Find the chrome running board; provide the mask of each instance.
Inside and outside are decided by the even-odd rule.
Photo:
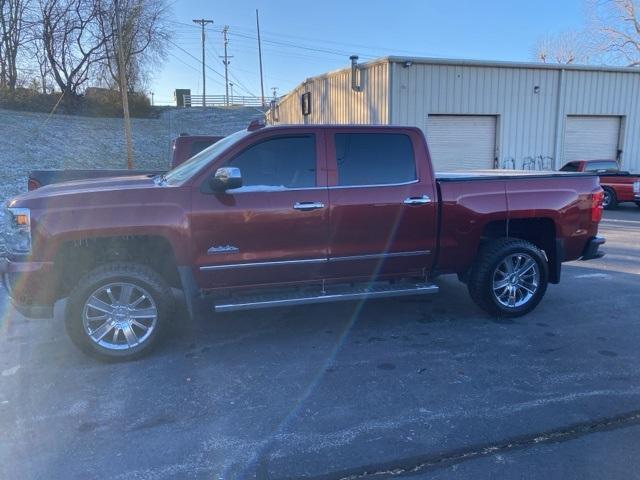
[[[238,296],[222,299],[215,303],[214,308],[215,312],[222,312],[277,307],[344,301],[365,300],[379,298],[431,294],[436,294],[439,289],[437,285],[424,283],[403,283],[399,284],[366,284],[358,286],[327,286],[324,291],[309,289],[299,291],[272,293],[257,295]]]

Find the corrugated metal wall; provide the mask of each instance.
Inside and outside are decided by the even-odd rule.
[[[355,123],[364,124],[389,124],[388,107],[388,78],[389,64],[385,62],[378,62],[363,65],[360,71],[362,92],[355,92],[351,87],[351,69],[346,69],[309,79],[283,98],[278,105],[278,110],[279,123],[308,124],[328,123],[341,124]],[[302,116],[301,103],[301,95],[306,92],[311,92],[311,113],[306,116]]]
[[[415,63],[406,68],[402,63],[392,63],[391,80],[391,124],[414,125],[425,130],[428,114],[498,115],[498,127],[496,143],[497,165],[510,167],[514,162],[518,169],[530,158],[542,157],[557,168],[563,164],[563,139],[567,115],[616,115],[622,117],[621,158],[623,168],[640,172],[640,73],[542,68]]]
[[[308,79],[279,102],[279,123],[337,123],[392,124],[417,126],[426,131],[428,114],[453,115],[491,115],[497,118],[496,158],[498,167],[521,168],[533,159],[540,159],[550,167],[559,168],[564,163],[563,146],[567,115],[612,115],[621,117],[620,158],[623,168],[640,172],[640,71],[611,71],[546,65],[472,62],[448,60],[412,59],[407,67],[404,60],[390,58],[362,65],[361,75],[363,92],[356,92],[351,89],[351,68]],[[303,117],[301,109],[301,94],[311,91],[312,113]]]

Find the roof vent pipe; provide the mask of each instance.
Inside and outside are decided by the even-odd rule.
[[[356,92],[362,91],[362,87],[360,83],[360,69],[358,65],[358,57],[359,56],[355,55],[350,56],[351,64],[351,88]]]

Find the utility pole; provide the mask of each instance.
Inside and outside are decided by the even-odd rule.
[[[229,84],[231,93],[230,97],[232,106],[233,104],[234,93],[233,90],[234,85],[231,81]]]
[[[205,25],[214,23],[213,20],[206,19],[193,19],[194,23],[201,25],[201,31],[202,53],[202,75],[203,87],[202,92],[203,96],[202,101],[202,106],[206,108],[206,87],[205,64]]]
[[[277,91],[279,87],[271,87],[271,89],[273,93],[273,100],[276,100],[277,98]]]
[[[223,29],[224,49],[223,63],[225,67],[225,75],[226,101],[225,103],[228,107],[229,103],[229,87],[228,72],[229,58],[233,58],[232,56],[228,56],[228,39],[227,34],[229,29],[229,25],[225,25]]]
[[[150,92],[151,96],[151,105],[154,106],[154,92]]]
[[[132,137],[129,110],[128,97],[128,88],[126,76],[126,65],[124,59],[122,44],[122,38],[120,16],[120,10],[119,1],[115,0],[115,12],[117,45],[118,65],[120,89],[123,107],[123,118],[127,151],[127,167],[129,170],[133,169],[133,154]]]
[[[261,90],[261,100],[262,106],[264,109],[265,103],[264,91],[263,72],[262,58],[261,43],[260,31],[259,16],[258,9],[256,9],[256,14],[257,36],[258,43],[259,61],[260,78]]]

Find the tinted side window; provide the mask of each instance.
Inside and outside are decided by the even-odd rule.
[[[227,165],[240,168],[243,179],[243,187],[258,186],[296,188],[314,187],[316,183],[316,170],[315,137],[311,135],[300,136],[280,137],[269,139],[251,146],[228,162]]]
[[[559,171],[570,172],[578,172],[579,166],[580,165],[576,162],[570,162],[562,167]]]
[[[344,134],[340,133],[335,135],[335,143],[338,174],[338,185],[344,186],[375,185],[404,183],[416,180],[416,173],[413,148],[411,140],[407,135],[401,134],[377,133],[352,133]]]
[[[613,172],[618,171],[618,164],[614,161],[599,161],[597,162],[589,162],[586,167],[586,171],[591,172],[604,171],[608,171]]]

